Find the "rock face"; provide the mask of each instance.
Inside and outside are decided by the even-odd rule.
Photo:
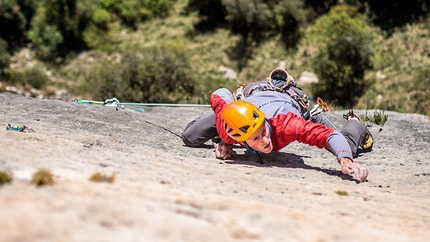
[[[354,160],[369,169],[368,182],[357,184],[350,176],[342,174],[339,166],[333,155],[327,151],[295,143],[278,152],[263,156],[265,164],[259,165],[255,156],[247,153],[240,147],[235,148],[236,153],[231,160],[222,161],[215,159],[211,142],[200,148],[190,148],[183,146],[180,136],[182,130],[191,119],[211,111],[208,107],[144,107],[145,113],[96,105],[82,105],[70,102],[30,98],[0,92],[0,123],[5,128],[0,129],[0,170],[12,172],[13,183],[0,185],[0,241],[259,241],[426,241],[430,235],[430,156],[428,152],[430,140],[430,121],[423,115],[386,112],[389,121],[383,126],[368,124],[375,140],[374,151],[361,154]],[[54,185],[39,187],[29,184],[33,173],[42,168],[51,171],[54,176]],[[113,183],[98,183],[89,181],[90,176],[97,173],[116,176]],[[334,111],[326,114],[339,128],[345,123],[341,116],[346,111]],[[31,127],[35,132],[6,131],[7,124]]]

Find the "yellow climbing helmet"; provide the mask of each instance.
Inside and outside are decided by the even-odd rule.
[[[224,108],[221,114],[223,127],[227,134],[233,139],[237,141],[242,142],[246,140],[255,133],[258,129],[264,122],[265,118],[264,113],[251,103],[242,100],[238,100],[230,103]]]

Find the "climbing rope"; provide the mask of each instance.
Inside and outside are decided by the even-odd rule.
[[[210,105],[208,104],[183,104],[163,103],[122,103],[116,98],[111,98],[113,99],[108,99],[104,101],[82,100],[80,100],[76,99],[72,101],[79,104],[97,104],[107,106],[112,106],[118,108],[124,109],[126,105],[127,106],[155,106],[176,107],[210,107]]]
[[[135,109],[126,108],[126,106],[156,106],[177,107],[210,107],[210,105],[200,104],[181,104],[159,103],[122,103],[116,98],[112,98],[104,101],[84,100],[80,100],[76,99],[72,101],[79,104],[94,104],[107,106],[114,107],[118,110],[118,108],[135,111],[140,111],[144,113],[146,111],[142,108],[133,108]],[[180,138],[182,137],[182,136],[174,132],[173,131],[161,126],[145,120],[145,122],[149,124],[160,128],[171,133],[172,134]]]

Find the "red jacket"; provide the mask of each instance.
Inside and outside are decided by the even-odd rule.
[[[264,109],[271,108],[270,105],[266,105],[260,109],[265,113],[266,118],[272,129],[272,141],[274,151],[278,151],[294,141],[296,141],[320,148],[326,148],[336,155],[339,159],[343,157],[348,157],[352,159],[350,148],[343,135],[331,128],[327,128],[326,126],[308,121],[297,115],[298,112],[288,112],[280,113],[275,111],[276,115],[272,117],[268,117]],[[221,96],[214,92],[209,99],[213,110],[216,116],[216,123],[217,131],[223,141],[228,144],[234,144],[238,142],[228,136],[224,129],[223,129],[221,113],[227,103]],[[284,106],[288,106],[288,102],[285,102]],[[290,106],[293,108],[294,104]]]

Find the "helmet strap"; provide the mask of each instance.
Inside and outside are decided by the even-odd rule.
[[[246,142],[245,140],[243,143],[248,152],[253,153],[251,154],[256,154],[261,153],[251,148]]]
[[[270,137],[272,140],[272,130],[271,126],[267,120],[266,118],[265,121],[265,122],[268,127],[270,133]]]

